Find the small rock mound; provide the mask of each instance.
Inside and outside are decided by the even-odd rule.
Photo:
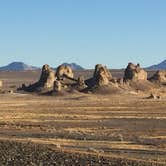
[[[162,84],[166,84],[166,70],[158,70],[149,80],[153,82],[157,82]]]
[[[146,98],[149,99],[156,99],[154,100],[158,99],[161,99],[161,96],[153,94],[152,92],[149,97]]]
[[[139,64],[135,65],[133,63],[129,63],[126,69],[125,70],[124,79],[125,81],[128,80],[136,81],[141,80],[147,80],[147,72],[143,69],[141,68]]]
[[[154,84],[147,80],[139,80],[137,81],[132,81],[128,82],[128,83],[130,87],[131,88],[136,91],[147,92],[148,92],[156,88],[157,88]]]
[[[72,89],[72,90],[76,90],[80,92],[86,88],[87,88],[86,84],[85,83],[84,77],[83,76],[79,76],[75,83],[71,85]]]

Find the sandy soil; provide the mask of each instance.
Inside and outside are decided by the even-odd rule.
[[[15,93],[11,94],[0,94],[0,165],[117,165],[166,165],[166,97],[158,100],[146,99],[144,95],[140,94],[105,95],[82,94],[78,93],[60,97],[50,96],[40,96],[28,94],[22,94]],[[10,86],[14,84],[19,75],[9,79],[10,74],[4,77],[0,72],[0,78],[7,79]],[[38,73],[33,73],[33,79],[25,74],[19,82],[25,81],[30,82],[37,78]]]

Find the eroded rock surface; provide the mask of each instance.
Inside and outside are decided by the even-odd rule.
[[[125,81],[128,80],[136,81],[141,80],[147,80],[147,72],[143,69],[141,68],[139,64],[135,65],[133,63],[129,63],[126,69],[125,70],[124,79]]]

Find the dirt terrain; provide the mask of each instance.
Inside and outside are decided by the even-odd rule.
[[[166,96],[156,100],[145,98],[150,94],[134,93],[102,95],[78,93],[74,93],[63,96],[41,96],[33,94],[10,93],[0,94],[0,165],[113,165],[117,166],[138,165],[166,165]],[[28,71],[26,72],[0,72],[0,78],[5,84],[5,89],[9,90],[21,86],[22,83],[31,83],[38,80],[40,71]],[[78,72],[77,75],[84,75],[88,77],[93,72],[90,71],[86,72]],[[118,77],[122,75],[122,71],[114,71],[113,75]]]

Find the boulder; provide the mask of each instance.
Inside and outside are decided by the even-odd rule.
[[[161,99],[161,96],[153,94],[152,92],[149,97],[146,98],[149,99],[156,99],[154,100],[158,99]]]

